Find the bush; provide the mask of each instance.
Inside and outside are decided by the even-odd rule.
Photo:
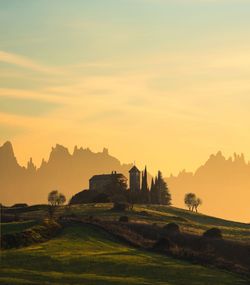
[[[98,192],[94,190],[92,191],[86,190],[84,190],[76,194],[70,199],[69,204],[71,205],[78,204],[82,204],[93,203],[93,199],[98,195]]]
[[[3,235],[1,238],[1,247],[6,249],[9,248],[16,248],[30,245],[34,243],[43,242],[53,237],[57,234],[61,227],[57,222],[45,220],[41,225],[38,225],[17,233]]]
[[[168,232],[166,233],[173,234],[179,234],[180,232],[180,230],[179,225],[178,225],[175,223],[170,223],[166,225],[165,224],[164,229]]]
[[[160,249],[169,250],[173,245],[171,241],[166,237],[162,237],[164,238],[161,238],[155,243],[154,248],[156,249]]]
[[[222,238],[222,233],[220,229],[216,228],[212,228],[208,230],[203,233],[203,237],[207,238],[218,239],[222,239],[223,237]]]
[[[18,204],[14,204],[14,205],[10,207],[13,208],[25,208],[29,206],[25,203],[16,203]]]
[[[122,216],[119,218],[119,222],[129,222],[129,220],[128,216]]]
[[[110,202],[110,198],[109,195],[108,195],[104,193],[101,193],[99,194],[93,198],[93,203],[108,203]]]
[[[120,202],[115,202],[113,205],[113,206],[112,210],[117,211],[125,211],[129,209],[129,205],[128,203]]]

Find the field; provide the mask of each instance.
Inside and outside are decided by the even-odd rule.
[[[124,284],[193,285],[236,285],[240,284],[245,285],[250,283],[239,275],[211,267],[206,267],[182,261],[159,254],[129,246],[101,229],[91,225],[72,225],[64,228],[57,237],[46,242],[18,249],[2,250],[1,255],[0,284],[78,284],[91,285],[102,284],[106,285],[113,284]],[[240,241],[246,243],[250,242],[250,225],[223,220],[171,207],[143,206],[135,206],[132,212],[118,213],[110,210],[111,204],[93,204],[61,207],[57,215],[80,217],[96,217],[111,221],[118,220],[120,216],[125,214],[129,216],[131,221],[140,223],[164,225],[169,222],[175,222],[180,225],[182,232],[201,234],[205,230],[214,226],[222,228],[223,236],[227,239]],[[4,224],[2,228],[2,233],[8,233],[21,231],[34,225],[36,221],[47,215],[45,205],[26,209],[22,211],[18,210],[20,219],[27,219],[27,221]]]
[[[107,285],[112,284],[156,284],[161,285],[165,284],[180,285],[193,284],[209,285],[215,284],[226,285],[248,284],[239,277],[222,271],[214,269],[210,269],[197,265],[190,264],[156,254],[143,251],[129,247],[121,243],[108,234],[91,226],[83,227],[75,226],[67,228],[56,238],[45,243],[20,249],[10,250],[2,252],[1,271],[0,284],[79,284],[92,285],[103,284]]]
[[[131,221],[163,225],[170,222],[174,222],[178,224],[183,232],[202,235],[201,234],[206,230],[213,227],[219,227],[222,231],[224,238],[239,241],[250,242],[250,224],[229,221],[196,213],[181,209],[172,207],[148,205],[144,206],[136,205],[132,211],[125,214],[129,216]],[[106,220],[118,220],[121,214],[110,211],[112,204],[87,204],[85,205],[76,205],[61,207],[57,215],[73,215],[81,217],[87,216],[100,217]],[[23,210],[19,214],[21,218],[28,220],[41,219],[42,217],[46,217],[47,213],[45,204],[40,206],[33,206]]]
[[[19,232],[29,228],[37,224],[38,222],[35,220],[27,220],[29,221],[18,222],[6,223],[2,223],[2,228],[1,226],[2,234],[9,234]]]

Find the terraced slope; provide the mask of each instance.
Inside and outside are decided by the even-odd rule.
[[[247,282],[239,277],[229,273],[183,262],[160,255],[143,251],[133,248],[121,243],[110,235],[103,231],[92,226],[72,226],[64,229],[60,236],[48,242],[25,248],[5,251],[1,252],[0,284],[39,284],[43,285],[50,284],[82,284],[87,285],[132,284],[181,285],[247,285]]]

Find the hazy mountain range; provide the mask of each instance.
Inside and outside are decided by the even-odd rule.
[[[175,204],[179,206],[183,205],[183,197],[186,192],[195,192],[203,201],[201,211],[212,215],[246,222],[250,222],[250,203],[249,199],[250,195],[250,163],[246,162],[243,154],[239,155],[235,154],[227,159],[223,155],[220,151],[215,155],[211,155],[204,165],[198,168],[194,173],[183,171],[176,177],[172,176],[167,179],[169,185],[172,190]]]
[[[14,154],[13,148],[10,142],[6,142],[0,149],[0,201],[4,204],[10,205],[17,202],[36,203],[42,203],[46,202],[48,192],[54,189],[57,189],[64,193],[68,199],[76,193],[84,189],[88,188],[88,182],[90,177],[96,174],[110,173],[114,170],[127,174],[133,164],[121,164],[119,160],[109,155],[107,148],[99,153],[95,153],[88,149],[78,148],[76,147],[71,155],[67,149],[59,144],[52,148],[48,161],[43,160],[38,169],[33,163],[31,158],[26,167],[23,167],[18,164]]]
[[[109,173],[114,170],[128,176],[128,172],[133,164],[121,164],[119,160],[109,154],[106,148],[103,152],[95,153],[89,149],[75,148],[71,155],[66,147],[58,145],[52,148],[48,161],[42,161],[40,167],[35,167],[31,158],[26,167],[20,166],[16,159],[11,142],[6,142],[0,149],[0,202],[6,205],[10,205],[17,202],[36,203],[42,203],[46,202],[48,192],[54,189],[58,189],[62,192],[69,198],[76,193],[84,189],[88,188],[88,181],[91,176],[95,174]],[[200,211],[213,215],[243,221],[250,221],[250,202],[248,199],[250,191],[250,164],[246,162],[243,155],[236,155],[232,158],[226,159],[220,151],[215,155],[211,155],[208,160],[203,166],[199,167],[195,173],[183,171],[176,176],[172,176],[165,178],[168,184],[173,198],[173,204],[179,207],[183,207],[183,198],[185,193],[190,192],[195,192],[204,201]]]

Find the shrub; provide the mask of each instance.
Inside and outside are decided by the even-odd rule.
[[[122,216],[119,218],[119,222],[129,222],[129,220],[128,216]]]
[[[13,208],[25,208],[29,206],[25,203],[16,203],[18,204],[14,204],[14,205],[10,207]]]
[[[81,204],[92,203],[94,198],[98,195],[97,191],[93,190],[89,191],[90,190],[84,190],[74,195],[69,202],[70,205],[77,204]]]
[[[113,206],[112,210],[119,211],[125,211],[129,209],[129,205],[128,203],[120,202],[115,202],[113,205]]]
[[[207,238],[218,239],[222,239],[223,237],[222,238],[222,233],[220,229],[216,228],[212,228],[208,230],[203,233],[203,237]]]
[[[173,234],[179,234],[180,232],[180,230],[179,225],[178,225],[175,223],[168,223],[168,224],[164,226],[164,229],[168,232],[166,233]]]
[[[59,224],[54,221],[50,221],[46,220],[40,225],[38,225],[17,233],[3,235],[1,238],[1,247],[4,248],[16,248],[33,244],[34,243],[43,242],[53,237],[57,234],[61,227]]]
[[[155,249],[160,249],[169,250],[172,246],[172,242],[166,237],[162,237],[164,238],[161,238],[157,241],[156,242],[154,246]]]
[[[101,193],[99,194],[93,198],[93,203],[108,203],[110,202],[110,198],[109,195],[108,195],[104,193]]]

